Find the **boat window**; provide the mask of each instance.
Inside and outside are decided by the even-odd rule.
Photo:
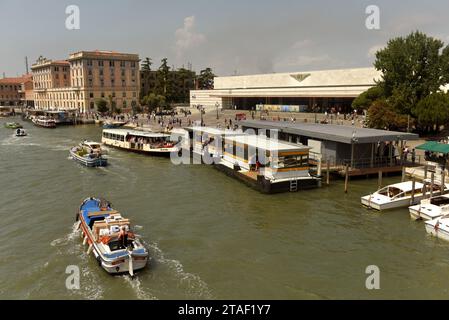
[[[400,189],[395,187],[389,187],[388,190],[388,196],[391,198],[396,197],[402,193],[404,192]]]
[[[279,168],[294,168],[307,167],[309,164],[309,160],[307,155],[292,155],[290,156],[278,157],[277,166]]]

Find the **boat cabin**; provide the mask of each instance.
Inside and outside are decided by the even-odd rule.
[[[215,156],[216,157],[221,157],[223,153],[224,145],[224,141],[226,137],[240,136],[245,134],[240,130],[236,131],[230,130],[225,130],[216,128],[206,127],[191,127],[185,129],[189,132],[189,136],[191,143],[191,147],[193,152],[202,156],[206,150],[208,154]]]
[[[242,170],[251,171],[255,171],[269,180],[290,179],[310,176],[309,171],[310,167],[309,162],[309,147],[302,145],[289,143],[267,138],[266,136],[258,135],[244,135],[238,136],[225,137],[222,163],[226,165],[231,165]]]
[[[121,129],[103,129],[102,142],[107,145],[137,151],[146,151],[150,152],[156,150],[169,151],[175,147],[175,143],[170,140],[171,136],[167,134],[144,131]]]

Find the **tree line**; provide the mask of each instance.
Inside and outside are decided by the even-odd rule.
[[[445,87],[449,82],[449,46],[445,46],[441,40],[428,36],[423,33],[416,31],[405,37],[398,37],[390,40],[385,48],[377,51],[374,67],[382,73],[382,77],[375,86],[366,91],[353,101],[352,108],[367,110],[367,125],[374,128],[393,130],[413,130],[420,133],[429,134],[439,133],[449,123],[449,96]]]

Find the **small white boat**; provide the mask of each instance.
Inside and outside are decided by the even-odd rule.
[[[430,194],[431,185],[426,182],[425,184],[417,182],[415,184],[415,189],[413,192],[413,182],[410,181],[400,183],[387,186],[379,190],[372,194],[361,197],[361,201],[362,205],[380,211],[390,209],[410,206],[418,203],[423,199],[425,194]],[[434,184],[432,194],[435,195],[440,195],[440,186]],[[412,194],[414,191],[414,199],[412,202]],[[445,186],[445,190],[447,190],[447,186]]]
[[[20,129],[20,128],[16,130],[15,136],[18,137],[23,137],[27,136],[27,134],[25,130],[24,129]]]
[[[75,146],[77,147],[73,147],[70,151],[70,155],[74,161],[78,162],[85,166],[90,167],[100,167],[107,166],[107,159],[100,154],[90,152],[84,148],[80,146]]]
[[[427,221],[425,221],[425,228],[427,233],[440,239],[447,241],[449,241],[449,220],[446,216],[442,216],[442,217],[435,219]]]
[[[411,219],[416,220],[432,220],[441,217],[441,216],[449,214],[449,195],[445,194],[447,195],[442,195],[435,197],[427,199],[422,199],[419,205],[409,206],[409,211]]]

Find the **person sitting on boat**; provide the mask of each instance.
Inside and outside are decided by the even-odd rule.
[[[121,245],[124,250],[127,246],[128,238],[128,234],[126,230],[125,226],[123,226],[120,231],[119,236],[119,242]]]

